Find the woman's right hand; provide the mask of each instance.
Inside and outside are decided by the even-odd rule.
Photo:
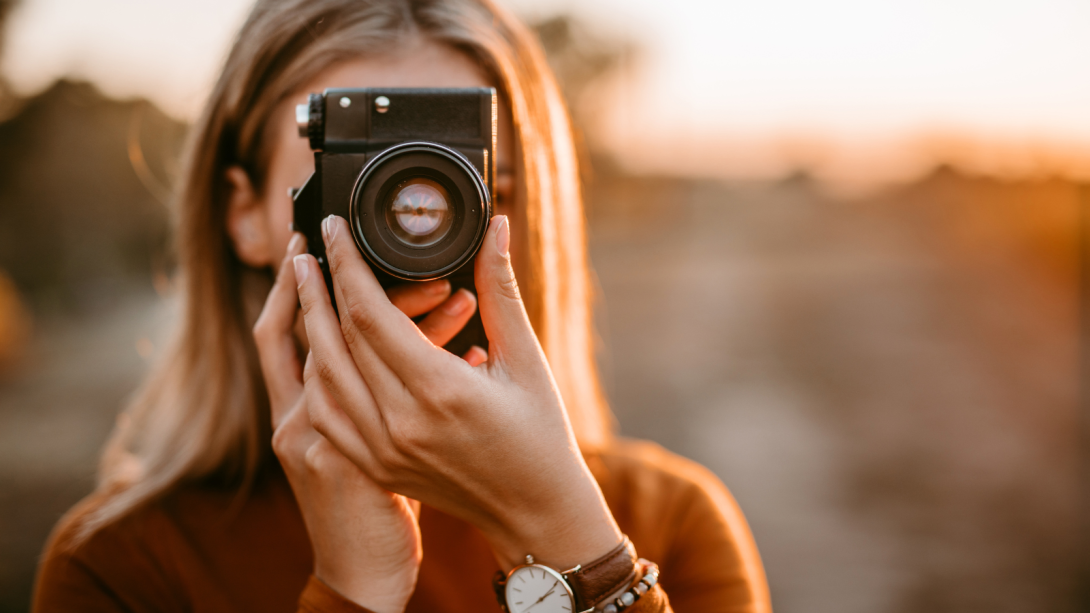
[[[331,216],[321,225],[340,317],[334,311],[316,259],[308,255],[295,257],[300,297],[316,373],[341,407],[330,412],[317,405],[311,407],[311,422],[349,459],[384,487],[412,497],[477,527],[489,542],[503,570],[522,562],[527,554],[555,568],[569,568],[595,560],[622,542],[622,535],[601,492],[581,454],[547,360],[521,300],[509,257],[510,231],[506,217],[494,217],[475,259],[475,280],[484,330],[489,340],[489,360],[473,368],[422,337],[416,325],[391,302],[360,253],[345,219]]]
[[[292,258],[305,250],[303,236],[296,234],[290,244],[274,285],[253,331],[269,396],[274,431],[273,446],[293,490],[309,534],[315,557],[314,575],[347,599],[378,613],[401,613],[413,592],[422,555],[418,521],[419,503],[380,488],[311,426],[307,405],[339,410],[319,378],[309,357],[302,368],[293,332],[298,301]],[[421,330],[438,345],[446,344],[466,323],[475,310],[475,299],[465,291],[450,296],[449,282],[441,281],[428,284],[414,284],[391,290],[390,297],[409,317],[431,312],[420,325]],[[487,359],[482,349],[474,349],[465,358],[475,363]]]

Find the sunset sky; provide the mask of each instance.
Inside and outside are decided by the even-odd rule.
[[[737,177],[774,176],[802,163],[831,179],[848,181],[906,177],[942,157],[983,172],[1021,174],[1054,171],[1090,176],[1090,1],[1074,0],[770,0],[755,2],[711,0],[506,0],[516,12],[531,19],[563,11],[575,14],[605,35],[635,39],[642,49],[600,93],[607,112],[595,135],[635,168]],[[64,74],[89,79],[113,96],[147,96],[177,117],[192,118],[199,109],[232,36],[251,3],[247,0],[189,0],[185,3],[142,0],[25,0],[9,23],[2,70],[20,92],[33,93]]]

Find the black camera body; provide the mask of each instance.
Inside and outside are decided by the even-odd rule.
[[[358,248],[384,288],[407,281],[425,281],[448,277],[453,291],[463,287],[475,292],[473,262],[489,225],[494,175],[497,110],[496,92],[493,88],[435,89],[361,88],[353,89],[328,89],[321,94],[311,94],[308,104],[297,106],[296,117],[300,136],[307,138],[314,153],[315,173],[294,193],[294,229],[306,235],[309,252],[318,259],[332,297],[332,285],[320,228],[321,220],[332,214],[346,218]],[[473,345],[488,347],[478,313],[445,348],[460,356]]]

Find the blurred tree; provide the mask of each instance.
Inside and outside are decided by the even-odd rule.
[[[0,0],[0,57],[6,49],[7,22],[11,12],[22,0]],[[0,75],[0,116],[7,115],[1,111],[7,108],[13,98],[8,81],[4,76]]]
[[[145,102],[109,100],[90,84],[61,80],[42,93],[21,103],[18,112],[0,125],[0,265],[38,306],[78,308],[109,300],[110,293],[130,283],[149,281],[156,262],[162,262],[168,233],[168,210],[134,169],[131,146],[135,137],[142,159],[159,176],[168,176],[173,153],[178,150],[186,128]]]
[[[17,288],[5,271],[0,266],[0,375],[3,375],[22,359],[31,333],[31,316]],[[5,49],[8,18],[12,9],[18,4],[20,0],[0,0],[0,57]],[[0,74],[0,117],[6,117],[14,108],[15,97],[12,93],[7,78]]]

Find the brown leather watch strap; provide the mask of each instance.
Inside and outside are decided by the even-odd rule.
[[[635,549],[626,535],[622,543],[605,555],[586,565],[582,565],[563,573],[577,599],[578,611],[585,611],[594,607],[608,596],[627,587],[635,581],[637,574],[637,559]]]

